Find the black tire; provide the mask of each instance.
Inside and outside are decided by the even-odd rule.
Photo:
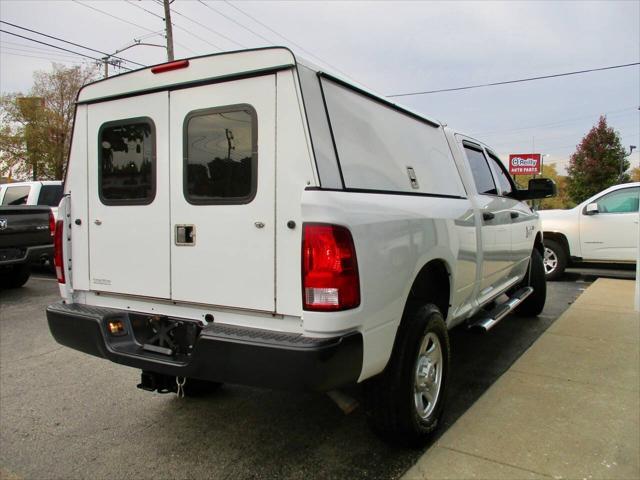
[[[545,250],[549,250],[545,254],[545,274],[547,280],[556,280],[562,276],[566,268],[568,261],[568,256],[566,251],[562,244],[554,240],[549,239],[544,241]],[[550,264],[553,258],[555,261],[555,268],[551,269]]]
[[[531,257],[529,267],[525,276],[524,280],[520,286],[531,286],[534,290],[516,309],[516,313],[522,316],[538,316],[542,311],[546,301],[546,284],[545,271],[542,257],[538,250],[534,248]]]
[[[184,391],[185,397],[199,397],[208,395],[213,393],[217,391],[222,387],[223,383],[202,380],[190,378],[187,378],[184,387]]]
[[[18,288],[23,286],[29,279],[31,272],[30,265],[26,264],[15,265],[9,268],[0,270],[0,288]]]
[[[421,305],[415,304],[407,307],[397,334],[393,351],[386,369],[380,374],[365,382],[365,404],[368,422],[374,431],[384,438],[411,445],[420,445],[438,425],[443,411],[448,383],[450,352],[449,340],[445,322],[438,308],[432,304]],[[427,352],[430,345],[436,345],[432,338],[437,338],[440,349],[440,370],[435,368],[433,377],[437,378],[440,371],[440,385],[432,405],[421,413],[429,413],[424,417],[420,415],[415,387],[417,380],[418,361],[421,360],[424,369],[426,360],[419,356],[423,341],[427,339]],[[432,370],[428,369],[422,378],[427,382]],[[426,397],[422,396],[423,402]]]

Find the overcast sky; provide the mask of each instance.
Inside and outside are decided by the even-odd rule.
[[[472,2],[378,2],[244,1],[240,2],[176,0],[172,5],[177,58],[248,47],[284,44],[313,62],[350,77],[383,95],[464,86],[630,63],[640,61],[640,4],[639,0],[591,2],[572,1]],[[394,100],[492,144],[504,159],[509,153],[542,152],[563,171],[575,146],[602,114],[606,114],[609,122],[620,134],[625,147],[640,144],[640,70],[639,66],[511,85],[398,98]],[[154,0],[54,1],[0,0],[1,20],[110,53],[133,43],[133,39],[148,35],[144,42],[163,43],[162,6]],[[0,91],[29,91],[34,71],[50,69],[52,60],[69,65],[84,62],[80,57],[1,32],[0,37]],[[165,49],[140,45],[121,54],[128,59],[147,65],[165,61]],[[0,28],[94,56],[99,54],[60,43],[1,23]],[[634,166],[639,165],[638,149],[631,158]]]

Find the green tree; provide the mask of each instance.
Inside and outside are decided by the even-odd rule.
[[[607,125],[606,116],[601,116],[597,124],[585,135],[575,153],[571,155],[568,171],[567,186],[569,196],[574,202],[578,203],[608,187],[620,183],[629,182],[629,175],[625,173],[629,167],[629,163],[625,158],[625,151],[618,134],[615,130]],[[623,173],[620,175],[621,163]]]
[[[71,138],[71,133],[77,93],[83,85],[97,76],[97,68],[66,67],[59,64],[53,64],[51,71],[34,73],[34,85],[27,95],[20,93],[3,94],[0,99],[0,175],[21,179],[32,177],[39,179],[61,179],[64,175]]]

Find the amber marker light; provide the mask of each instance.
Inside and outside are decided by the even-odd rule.
[[[124,324],[121,320],[112,320],[108,322],[108,329],[111,334],[115,336],[121,336],[126,334],[126,332]]]

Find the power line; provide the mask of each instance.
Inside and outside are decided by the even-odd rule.
[[[83,3],[78,0],[71,0],[75,3],[103,14],[120,21],[141,29],[146,30],[144,31],[155,33],[153,30],[147,28],[129,21],[120,17],[114,15],[87,4]]]
[[[55,51],[48,48],[44,48],[40,47],[27,45],[22,43],[12,42],[5,40],[0,40],[0,48],[7,48],[18,51],[29,53],[49,54],[54,55],[59,57],[76,58],[76,55],[73,55]]]
[[[171,24],[173,27],[178,29],[209,45],[221,51],[225,51],[223,48],[213,43],[202,37],[197,35],[185,28],[178,25],[172,21]],[[157,3],[163,5],[159,0],[153,0]],[[181,14],[172,9],[171,12]],[[164,21],[164,17],[160,17],[163,19]],[[173,42],[176,43],[178,42]]]
[[[486,132],[469,134],[472,136],[479,136],[497,134],[507,133],[538,128],[543,128],[561,125],[578,121],[588,118],[592,118],[596,115],[618,115],[624,112],[637,111],[637,109],[632,107],[633,108],[628,108],[595,114],[582,116],[546,124],[528,126],[504,130],[497,130]]]
[[[195,20],[194,20],[178,11],[173,8],[172,12],[177,15],[183,17],[189,21],[200,26],[205,29],[226,40],[242,48],[247,48],[247,46],[239,42],[238,42],[227,36],[214,30],[207,26]]]
[[[0,29],[0,32],[15,36],[21,38],[38,43],[54,48],[68,52],[100,62],[101,60],[95,57],[85,54],[54,45],[34,39],[15,33],[7,31]]]
[[[125,2],[148,13],[164,21],[164,17],[155,13],[129,0],[125,0]]]
[[[631,66],[640,65],[640,61],[632,63],[610,66],[563,73],[512,80],[459,87],[443,89],[405,93],[389,95],[386,97],[398,97],[420,95],[447,92],[458,91],[493,86],[518,83],[574,75],[607,70],[630,67]]]
[[[227,4],[247,17],[276,35],[297,48],[301,51],[314,58],[327,66],[348,77],[351,78],[348,74],[342,71],[298,44],[283,35],[256,18],[235,5],[227,0],[224,0]]]
[[[34,42],[41,44],[57,49],[75,54],[84,57],[89,58],[98,62],[102,63],[103,60],[89,55],[71,50],[44,42],[28,37],[11,32],[0,29],[0,32],[15,36],[21,38]],[[126,67],[123,66],[119,67],[128,70],[132,70]]]
[[[265,41],[272,46],[272,43],[269,39],[249,28],[241,24],[231,17],[223,13],[211,6],[201,0],[197,1],[207,8],[222,16],[233,23],[240,27]]]
[[[21,57],[42,59],[45,60],[55,62],[70,63],[76,65],[81,65],[84,63],[79,60],[81,59],[75,60],[68,58],[57,58],[34,55],[22,54],[18,53],[8,52],[0,48],[0,55],[8,55]]]
[[[0,23],[3,23],[19,29],[23,30],[43,36],[49,38],[65,43],[88,50],[108,56],[134,64],[140,66],[144,67],[146,65],[133,61],[129,60],[125,58],[111,55],[105,52],[89,47],[76,43],[57,37],[24,27],[8,22],[0,20]]]

